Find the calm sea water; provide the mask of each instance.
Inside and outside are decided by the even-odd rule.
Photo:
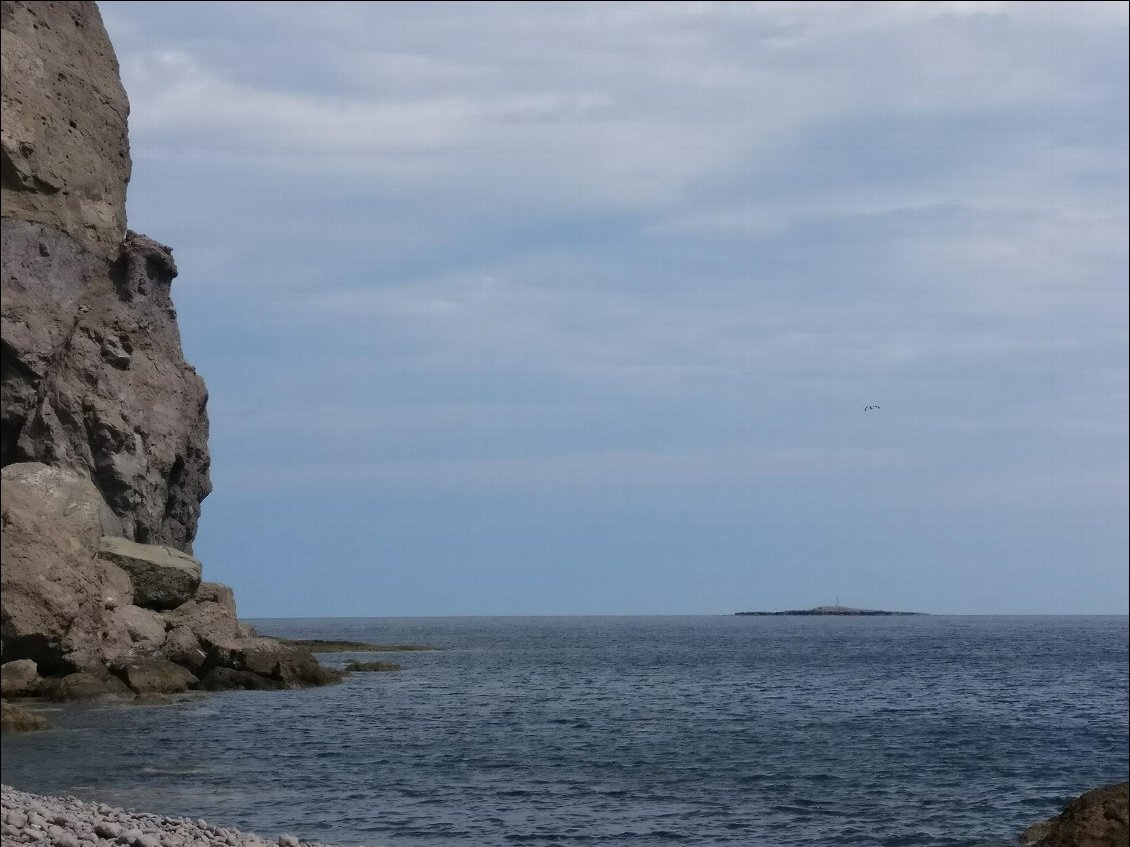
[[[443,652],[401,654],[402,673],[356,674],[341,686],[284,693],[233,692],[163,707],[103,706],[57,711],[58,729],[3,740],[3,781],[28,791],[72,793],[146,811],[192,815],[270,835],[285,831],[310,839],[395,847],[483,847],[487,845],[1005,845],[1025,826],[1056,811],[1070,796],[1100,784],[1128,778],[1127,618],[781,618],[689,617],[685,618],[573,618],[277,620],[255,622],[266,635],[437,644]],[[365,656],[323,656],[329,665]]]

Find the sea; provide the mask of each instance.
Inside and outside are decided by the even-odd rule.
[[[141,811],[191,816],[273,837],[283,832],[322,842],[393,847],[760,845],[1014,846],[1023,827],[1057,813],[1066,801],[1090,787],[1128,779],[1128,619],[1124,617],[702,617],[549,617],[254,620],[263,635],[436,646],[436,652],[322,655],[328,666],[366,658],[399,662],[400,672],[356,673],[339,686],[283,692],[226,692],[160,706],[102,705],[61,707],[51,715],[57,728],[2,740],[2,780],[18,789],[94,799]]]

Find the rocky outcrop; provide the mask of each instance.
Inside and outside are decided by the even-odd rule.
[[[205,385],[184,360],[168,288],[175,266],[147,239],[126,240],[116,263],[88,251],[66,233],[41,224],[4,218],[0,235],[3,258],[0,334],[2,345],[0,463],[39,462],[84,473],[94,482],[113,517],[105,534],[190,552],[202,501],[210,489]]]
[[[176,608],[192,598],[201,582],[201,563],[187,554],[169,547],[141,544],[117,537],[102,537],[99,553],[100,558],[121,568],[129,575],[133,590],[134,603],[145,609],[162,611]]]
[[[5,693],[20,673],[46,676],[31,693],[61,699],[118,698],[134,694],[175,693],[191,688],[281,688],[323,684],[341,677],[320,666],[307,648],[257,637],[251,627],[239,621],[231,588],[201,581],[199,563],[178,551],[102,536],[106,508],[91,480],[76,473],[36,463],[21,463],[0,470],[0,557],[3,561],[0,598],[0,634],[3,638]]]
[[[1128,825],[1128,810],[1130,806],[1130,784],[1125,782],[1106,786],[1087,792],[1069,803],[1060,815],[1047,821],[1035,824],[1022,834],[1021,842],[1032,847],[1108,847],[1130,843],[1130,829]]]
[[[201,501],[210,490],[205,385],[184,360],[169,287],[177,272],[168,247],[126,230],[125,196],[131,168],[127,140],[128,101],[119,79],[117,62],[95,4],[88,2],[3,2],[3,6],[2,306],[0,313],[2,344],[0,464],[35,461],[88,474],[119,522],[104,534],[191,551]]]
[[[0,552],[0,630],[4,660],[31,659],[44,675],[72,672],[101,663],[102,656],[125,649],[131,641],[124,627],[114,620],[110,612],[133,599],[129,579],[121,569],[95,557],[102,535],[101,514],[105,507],[90,480],[75,473],[35,463],[11,465],[0,471]]]
[[[94,3],[2,1],[3,86],[0,353],[0,477],[2,500],[0,635],[6,694],[10,691],[64,699],[162,696],[196,687],[288,687],[333,681],[338,675],[321,668],[308,650],[260,638],[238,619],[231,590],[202,580],[202,565],[191,556],[202,501],[210,491],[206,389],[183,355],[170,286],[178,271],[170,247],[126,229],[125,196],[131,168],[127,140],[128,106],[111,46]]]
[[[2,124],[1,163],[3,216],[41,224],[66,234],[100,257],[115,260],[126,227],[125,202],[131,167],[127,137],[128,100],[119,76],[118,64],[95,3],[63,2],[4,2],[2,6],[3,49]]]

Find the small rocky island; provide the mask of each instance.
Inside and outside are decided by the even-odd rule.
[[[737,616],[922,616],[926,614],[921,612],[892,611],[854,608],[834,605],[832,606],[820,606],[809,609],[801,610],[767,611],[747,611],[733,613]]]

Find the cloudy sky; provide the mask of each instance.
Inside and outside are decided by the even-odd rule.
[[[173,286],[187,355],[209,383],[215,492],[206,502],[196,547],[208,578],[233,584],[247,616],[707,613],[831,604],[959,613],[1127,613],[1128,80],[1127,4],[350,4],[101,2],[132,104],[130,226],[174,246],[181,275]]]

